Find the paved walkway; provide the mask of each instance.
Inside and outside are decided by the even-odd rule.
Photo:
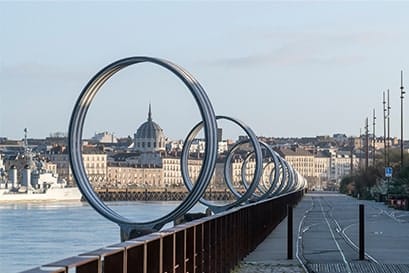
[[[311,205],[303,199],[293,210],[293,255],[294,259],[290,260],[287,259],[287,218],[285,218],[263,242],[251,253],[242,261],[234,272],[235,273],[251,273],[255,272],[266,273],[300,273],[305,272],[298,261],[295,257],[296,245],[296,239],[299,223],[305,212],[308,208]]]
[[[357,200],[341,194],[319,192],[314,192],[307,194],[299,204],[293,209],[293,255],[294,259],[287,261],[287,218],[285,218],[269,236],[251,253],[241,262],[234,272],[239,273],[261,272],[266,273],[299,273],[304,272],[304,266],[308,267],[311,272],[347,272],[351,273],[360,272],[386,272],[391,273],[402,272],[409,273],[409,216],[409,211],[398,211],[391,209],[379,202]],[[358,258],[357,244],[358,240],[358,204],[365,204],[365,244],[366,258],[362,262]],[[304,216],[303,222],[300,243],[297,243],[299,225]],[[300,248],[298,252],[305,265],[301,265],[296,258],[298,244]]]

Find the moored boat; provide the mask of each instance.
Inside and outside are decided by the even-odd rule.
[[[0,202],[37,201],[80,201],[82,195],[77,187],[68,187],[68,186],[65,180],[59,180],[56,172],[51,169],[46,167],[46,162],[40,158],[35,156],[33,152],[28,148],[27,141],[27,131],[25,128],[24,153],[16,157],[13,164],[7,169],[3,169],[3,164],[1,169],[2,173],[0,176]]]

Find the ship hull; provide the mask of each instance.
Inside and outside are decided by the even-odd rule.
[[[75,186],[71,188],[54,188],[50,189],[45,193],[37,193],[33,192],[25,193],[19,193],[9,192],[6,190],[0,190],[0,202],[18,202],[41,201],[80,201],[82,196],[80,192]]]

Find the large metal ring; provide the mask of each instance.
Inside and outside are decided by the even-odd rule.
[[[236,201],[225,205],[216,205],[203,198],[200,198],[200,202],[210,208],[214,212],[221,212],[244,203],[247,202],[252,195],[255,190],[260,179],[262,174],[262,154],[260,145],[255,134],[250,127],[249,127],[241,121],[227,116],[216,116],[216,120],[221,119],[225,119],[230,121],[234,123],[243,129],[247,134],[255,152],[256,164],[254,176],[251,185],[244,194],[239,196]],[[181,167],[182,176],[186,187],[191,191],[195,188],[198,183],[196,183],[193,187],[193,183],[190,178],[188,171],[188,160],[189,152],[192,142],[203,126],[203,122],[199,122],[191,131],[188,135],[186,139],[182,150]]]
[[[257,184],[257,189],[263,194],[257,194],[253,191],[253,197],[252,201],[256,201],[264,199],[269,197],[275,188],[279,178],[279,173],[277,170],[279,165],[279,161],[278,156],[269,145],[261,141],[259,141],[261,148],[267,151],[266,155],[272,158],[272,161],[268,162],[263,168],[263,176],[266,167],[274,162],[274,167],[269,176],[269,180],[270,186],[264,190],[259,181]],[[227,186],[234,195],[241,198],[241,194],[235,190],[232,182],[231,181],[231,170],[230,168],[232,161],[233,152],[241,145],[245,144],[249,142],[249,140],[245,140],[235,144],[231,149],[227,158],[225,162],[225,171],[224,173]],[[254,151],[249,153],[243,161],[241,169],[241,180],[244,187],[247,191],[253,181],[249,183],[246,177],[246,165],[249,158],[254,155]]]
[[[182,215],[192,208],[203,194],[212,176],[216,161],[217,155],[217,130],[215,113],[211,104],[204,90],[197,80],[184,69],[166,60],[150,57],[130,57],[119,60],[107,66],[100,71],[90,80],[82,91],[73,109],[69,126],[69,141],[68,145],[70,158],[70,162],[74,177],[81,192],[90,205],[99,213],[106,218],[118,224],[121,229],[121,239],[125,240],[160,228],[167,223]],[[131,65],[145,62],[152,63],[162,67],[168,70],[178,77],[187,86],[194,98],[198,106],[203,120],[204,134],[206,139],[205,154],[201,171],[198,178],[198,182],[181,204],[168,214],[155,220],[144,222],[134,222],[122,216],[104,204],[95,193],[92,188],[85,170],[82,158],[82,134],[85,118],[92,101],[101,87],[109,78],[122,69]]]

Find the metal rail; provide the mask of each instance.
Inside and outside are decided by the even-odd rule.
[[[239,207],[204,218],[200,219],[165,230],[146,235],[127,241],[102,248],[28,270],[20,273],[67,273],[71,272],[84,273],[124,273],[128,272],[147,273],[183,273],[187,272],[194,273],[204,272],[213,273],[228,273],[249,253],[255,249],[287,215],[287,205],[295,206],[302,198],[304,191],[300,190]]]

